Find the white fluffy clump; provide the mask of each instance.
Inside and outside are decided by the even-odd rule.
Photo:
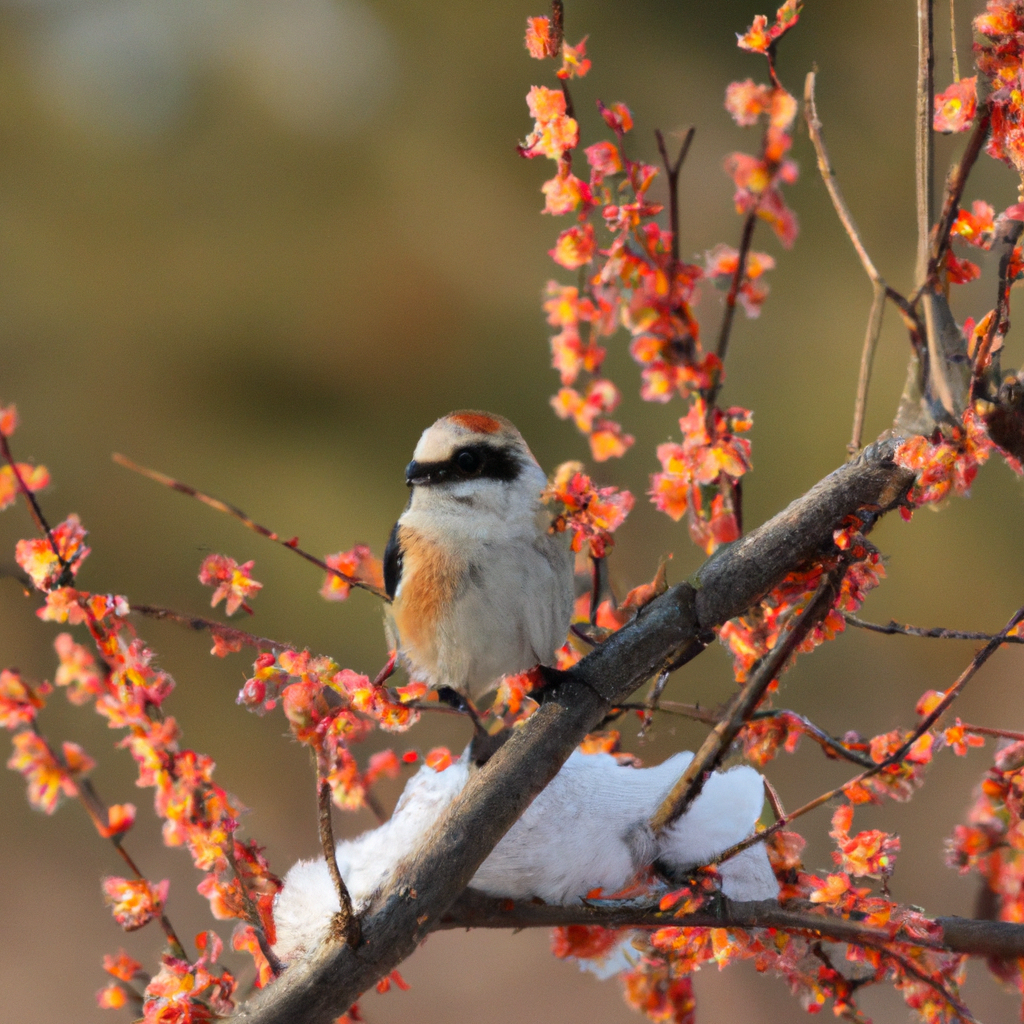
[[[622,766],[609,754],[582,754],[577,750],[494,849],[469,884],[488,895],[518,899],[538,897],[551,904],[573,903],[597,887],[611,894],[626,887],[638,872],[656,861],[677,871],[709,862],[732,845],[751,835],[764,801],[762,778],[753,768],[742,766],[711,775],[685,815],[656,838],[646,823],[694,756],[684,751],[652,769]],[[424,765],[408,783],[389,822],[354,839],[337,843],[337,860],[357,912],[365,908],[402,860],[412,853],[469,779],[468,761],[466,757],[439,773]],[[296,863],[288,872],[275,905],[276,954],[286,962],[315,949],[339,905],[323,858]],[[763,845],[757,844],[719,865],[723,895],[738,901],[775,899],[779,889]]]

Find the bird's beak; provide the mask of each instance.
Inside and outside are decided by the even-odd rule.
[[[437,463],[420,463],[414,460],[406,466],[406,481],[408,486],[427,485],[438,482],[445,474]]]

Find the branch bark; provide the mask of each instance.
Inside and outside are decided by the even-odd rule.
[[[637,618],[560,677],[543,706],[481,767],[423,844],[384,887],[362,918],[362,942],[354,948],[328,940],[310,959],[292,965],[278,981],[241,1008],[234,1019],[252,1024],[280,1024],[300,1020],[307,1024],[330,1024],[367,989],[408,957],[428,933],[438,927],[488,854],[587,734],[609,710],[672,661],[700,652],[711,628],[748,609],[789,572],[832,544],[832,533],[849,513],[868,511],[869,526],[880,515],[898,505],[914,477],[891,460],[897,441],[886,440],[867,447],[860,457],[836,470],[779,514],[741,540],[717,552],[696,575],[694,583],[678,584],[643,609]]]
[[[501,928],[554,927],[576,925],[596,925],[608,928],[708,927],[752,930],[766,928],[808,933],[839,942],[891,946],[897,941],[981,957],[1014,958],[1024,956],[1024,925],[956,917],[940,917],[935,919],[942,928],[941,942],[930,942],[916,938],[896,936],[820,909],[783,907],[773,901],[761,903],[735,903],[727,901],[720,913],[703,913],[675,916],[672,911],[659,911],[656,904],[638,905],[633,901],[623,901],[619,906],[579,904],[567,907],[496,899],[468,889],[442,918],[437,930],[464,928]]]

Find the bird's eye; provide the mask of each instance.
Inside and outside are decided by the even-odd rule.
[[[455,463],[460,471],[466,474],[471,474],[477,471],[480,466],[480,458],[476,453],[471,450],[462,450],[455,457]]]

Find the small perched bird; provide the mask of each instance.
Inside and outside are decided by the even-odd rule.
[[[387,620],[388,639],[414,679],[425,682],[456,704],[458,697],[476,699],[497,685],[503,676],[551,663],[566,639],[574,601],[573,560],[564,536],[550,533],[551,516],[540,500],[547,478],[517,429],[505,418],[475,411],[456,411],[438,420],[423,432],[405,472],[411,492],[409,503],[393,529],[384,554],[385,589],[392,599]]]

